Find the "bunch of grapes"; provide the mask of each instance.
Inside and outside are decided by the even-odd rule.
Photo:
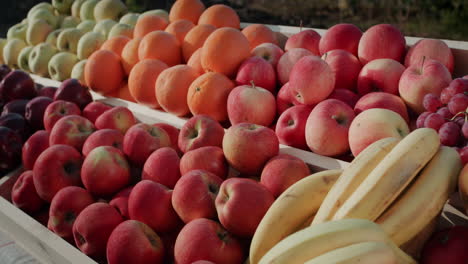
[[[454,79],[448,87],[444,88],[439,96],[432,94],[426,94],[423,100],[423,106],[427,110],[420,115],[419,116],[416,123],[417,128],[423,127],[432,128],[438,131],[441,143],[446,146],[456,147],[464,163],[468,163],[468,79],[466,77]]]

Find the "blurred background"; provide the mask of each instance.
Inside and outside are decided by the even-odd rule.
[[[302,23],[304,27],[327,28],[338,23],[351,23],[360,27],[363,31],[372,25],[380,23],[390,23],[399,27],[405,35],[410,36],[427,37],[468,41],[468,0],[457,0],[453,1],[441,0],[333,0],[210,0],[202,0],[206,6],[221,3],[231,6],[238,12],[242,22],[247,22],[282,25],[298,26]],[[36,4],[44,1],[36,0],[1,0],[2,6],[0,10],[0,36],[5,36],[8,28],[25,18],[28,10]],[[140,12],[151,9],[164,9],[169,10],[175,0],[123,0],[132,12]]]

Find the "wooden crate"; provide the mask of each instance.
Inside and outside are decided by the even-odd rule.
[[[10,202],[11,189],[21,170],[21,168],[0,179],[0,230],[6,233],[28,252],[38,260],[43,263],[63,264],[68,263],[90,264],[96,262],[82,253],[76,248],[59,237],[31,217],[14,206]],[[107,98],[95,93],[92,93],[94,99],[114,106],[127,106],[139,121],[149,123],[165,122],[179,128],[183,126],[186,120],[161,111],[155,110],[124,100],[113,98]],[[302,159],[315,171],[330,169],[345,168],[348,164],[347,162],[315,154],[311,152],[281,145],[280,152],[293,155]],[[455,71],[454,76],[462,76],[468,74],[468,42],[444,40],[452,50],[455,58]],[[468,218],[455,207],[447,203],[438,224],[440,228],[456,224],[468,225]],[[286,37],[299,32],[300,28],[284,26],[266,25],[278,34],[280,40],[285,41]],[[32,76],[37,83],[47,86],[60,86],[59,82],[37,76]],[[408,46],[414,44],[419,38],[406,37]],[[326,31],[321,29],[313,29],[322,35]],[[242,23],[241,27],[246,27],[249,23]]]

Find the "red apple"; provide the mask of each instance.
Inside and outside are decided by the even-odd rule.
[[[362,31],[356,26],[352,24],[347,24],[343,23],[341,24],[337,24],[329,28],[320,40],[319,45],[320,54],[322,55],[329,51],[338,49],[345,50],[351,53],[355,56],[359,55],[358,54],[358,48],[359,42],[362,36]]]
[[[401,33],[399,29],[392,25],[386,24],[379,24],[371,27],[365,31],[360,40],[358,48],[358,56],[360,61],[364,65],[373,60],[381,58],[387,58],[402,62],[406,49],[406,41],[403,34]]]
[[[94,125],[87,119],[81,116],[77,115],[70,115],[62,118],[56,122],[50,133],[50,145],[63,144],[72,146],[81,151],[82,147],[88,136],[92,134],[95,130]]]
[[[222,126],[216,121],[210,117],[206,115],[196,115],[189,119],[183,126],[179,134],[178,143],[180,150],[184,153],[197,148],[205,146],[221,146],[224,134],[224,130]]]
[[[3,110],[1,112],[1,116],[5,115],[9,113],[15,113],[19,114],[24,117],[25,117],[26,109],[27,104],[32,100],[26,99],[16,99],[11,101],[10,101],[3,106]]]
[[[277,122],[277,125],[275,131],[280,143],[283,144],[302,149],[306,149],[307,147],[305,136],[305,129],[307,120],[313,107],[306,105],[298,105],[290,108],[281,114]]]
[[[222,148],[227,161],[232,167],[242,173],[249,174],[255,174],[261,172],[264,165],[270,158],[277,155],[279,151],[279,141],[274,131],[267,127],[248,123],[241,123],[232,126],[227,130],[222,143]]]
[[[42,87],[38,89],[37,90],[37,95],[40,96],[44,96],[48,97],[52,99],[54,99],[55,94],[58,88],[56,87],[48,86],[44,86],[46,87]]]
[[[408,67],[412,65],[421,63],[424,57],[427,59],[433,59],[438,61],[445,66],[446,66],[450,73],[453,73],[454,65],[454,58],[451,50],[445,42],[441,40],[437,39],[422,39],[417,42],[409,49],[407,54],[405,58],[405,66]]]
[[[102,114],[106,111],[112,108],[112,106],[107,105],[103,103],[96,101],[89,103],[83,110],[83,116],[92,122],[95,123],[96,119]]]
[[[178,146],[178,139],[180,131],[179,129],[173,126],[166,123],[156,123],[152,125],[160,128],[166,131],[167,134],[169,135],[171,143],[171,147],[175,149],[179,154],[180,152],[180,150]]]
[[[55,101],[48,105],[44,113],[44,120],[43,118],[44,127],[47,131],[51,131],[56,122],[63,117],[69,115],[79,115],[82,113],[81,112],[77,105],[73,103],[61,100],[57,100],[59,101]]]
[[[142,123],[139,123],[132,126],[127,132],[124,137],[123,144],[123,149],[129,160],[133,163],[138,166],[143,166],[145,162],[152,152],[160,148],[170,146],[170,139],[167,133],[163,129],[146,124]]]
[[[452,264],[464,264],[468,258],[468,227],[464,226],[455,226],[450,228],[439,231],[433,234],[431,238],[426,243],[421,253],[421,264],[451,263]]]
[[[354,107],[359,99],[360,99],[360,96],[353,92],[349,90],[345,89],[335,89],[329,96],[327,99],[336,99],[346,103],[347,104],[352,108],[354,108]]]
[[[294,48],[303,48],[309,50],[314,55],[320,55],[319,46],[319,44],[321,37],[315,30],[309,29],[307,30],[303,30],[293,35],[288,38],[285,44],[285,51],[288,51]]]
[[[228,165],[226,160],[224,156],[223,150],[219,147],[213,146],[206,146],[186,152],[182,157],[180,161],[180,171],[181,175],[184,175],[190,171],[195,170],[204,170],[212,173],[216,175],[222,179],[226,179],[228,172]]]
[[[27,103],[25,110],[25,117],[26,119],[34,130],[37,130],[44,129],[44,114],[47,107],[47,106],[53,102],[49,97],[41,96],[40,96],[33,99]]]
[[[11,69],[7,66],[9,65],[3,64],[1,64],[0,67],[0,81],[1,81],[5,78],[7,74],[11,72]]]
[[[349,150],[348,133],[351,123],[355,117],[355,114],[352,108],[343,102],[335,99],[327,99],[316,106],[312,111],[307,120],[305,133],[308,147],[314,152],[320,155],[329,156],[338,156],[344,154]]]
[[[130,194],[133,189],[133,185],[129,187],[125,188],[118,192],[112,199],[109,203],[112,206],[119,212],[124,219],[129,219],[128,205],[128,201]]]
[[[361,96],[371,92],[384,92],[392,94],[399,95],[398,89],[399,81],[402,75],[406,68],[400,63],[392,59],[377,59],[371,61],[364,66],[359,74],[357,84],[357,88],[358,92]]]
[[[431,93],[439,96],[442,90],[449,85],[452,80],[451,74],[446,67],[436,60],[426,59],[420,64],[416,64],[411,66],[404,71],[399,82],[399,91],[400,95],[410,109],[419,114],[425,111],[423,104],[423,99],[425,95]]]
[[[22,140],[19,134],[11,129],[6,127],[0,126],[0,149],[3,151],[0,151],[0,174],[4,175],[19,165],[21,161],[21,156]]]
[[[179,225],[181,221],[172,206],[171,200],[173,192],[163,185],[149,180],[143,180],[137,183],[130,194],[128,202],[128,207],[130,219],[137,220],[142,222],[148,225],[157,232],[169,232],[175,229]],[[147,201],[158,201],[151,203]]]
[[[108,110],[103,113],[95,120],[95,124],[97,129],[105,129],[105,128],[118,130],[122,133],[125,134],[128,129],[135,124],[136,124],[136,120],[132,112],[128,108],[120,106],[116,106]]]
[[[81,185],[81,180],[80,173],[83,160],[81,154],[74,148],[68,145],[53,145],[48,148],[39,155],[34,165],[33,172],[34,182],[38,195],[44,200],[50,202],[56,193],[63,188],[69,186],[76,186]]]
[[[405,104],[401,98],[395,95],[387,93],[381,92],[374,92],[365,95],[358,101],[354,109],[355,113],[358,114],[365,110],[373,108],[381,108],[391,110],[397,113],[409,124],[409,118],[407,109]]]
[[[133,220],[128,220],[121,223],[112,231],[107,244],[107,260],[108,264],[147,263],[163,263],[164,252],[165,248],[161,239],[149,226],[141,222]]]
[[[69,186],[60,190],[54,197],[51,202],[49,214],[48,228],[61,237],[68,240],[73,240],[73,233],[72,229],[76,219],[83,209],[95,202],[91,194],[81,187],[73,186]]]
[[[33,213],[38,211],[42,208],[45,203],[38,195],[34,186],[33,177],[33,170],[29,170],[22,173],[18,178],[13,186],[11,193],[11,198],[14,205],[24,211],[28,213]]]
[[[0,116],[0,126],[6,127],[11,129],[20,135],[23,141],[23,142],[27,140],[29,138],[31,130],[29,125],[27,121],[22,115],[15,113],[9,113],[4,115]]]
[[[293,106],[294,106],[294,102],[292,94],[290,90],[289,82],[288,82],[282,86],[279,91],[276,97],[277,113],[280,115],[287,109]]]
[[[276,73],[272,65],[264,59],[258,56],[254,56],[247,59],[240,65],[237,73],[236,80],[237,85],[249,85],[253,82],[254,84],[263,88],[271,92],[271,93],[275,93],[276,89]]]
[[[38,157],[43,151],[49,147],[49,132],[44,130],[40,130],[33,134],[24,144],[22,150],[22,156],[23,166],[27,169],[32,170],[34,166],[35,162]]]
[[[56,91],[54,96],[54,100],[62,100],[72,102],[76,104],[80,109],[84,109],[89,103],[93,101],[91,94],[88,88],[80,84],[80,82],[76,79],[68,79],[63,81]]]
[[[89,192],[98,197],[107,197],[117,192],[130,183],[130,169],[125,157],[121,151],[111,146],[100,146],[90,151],[84,160],[81,172],[81,178],[84,185]]]
[[[215,201],[216,208],[220,222],[229,232],[242,237],[252,237],[258,225],[269,208],[275,199],[271,192],[265,187],[259,183],[253,180],[244,178],[231,178],[226,180],[222,183],[218,194]]]
[[[101,202],[97,202],[86,207],[78,216],[73,226],[73,234],[75,242],[78,248],[85,254],[92,257],[97,260],[101,260],[105,259],[107,243],[112,232],[123,220],[117,210],[108,204]]]
[[[113,129],[100,129],[91,134],[85,141],[83,145],[82,152],[84,156],[87,156],[90,151],[100,146],[111,146],[123,151],[123,141],[124,135],[120,131]]]
[[[292,95],[299,103],[304,104],[313,105],[322,101],[331,94],[335,86],[335,76],[329,65],[324,61],[318,57],[314,56],[307,56],[300,59],[294,66],[291,71],[290,78],[290,84]]]
[[[244,122],[252,123],[264,126],[269,126],[274,120],[276,116],[276,103],[274,95],[269,91],[253,84],[251,85],[244,85],[234,88],[230,93],[227,100],[227,110],[229,119],[232,125]]]
[[[151,154],[146,161],[143,167],[142,176],[142,180],[150,180],[161,184],[171,189],[173,189],[176,183],[181,176],[180,169],[180,159],[177,153],[173,148],[168,147],[164,147],[158,149]]]
[[[282,85],[286,84],[289,80],[290,73],[293,67],[296,63],[298,61],[302,58],[306,56],[314,55],[313,53],[306,49],[300,48],[296,48],[288,51],[283,54],[280,58],[277,65],[277,69],[278,79]]]
[[[186,223],[198,218],[206,218],[215,219],[217,218],[217,214],[215,206],[215,199],[218,193],[223,180],[214,174],[203,170],[192,170],[182,176],[175,186],[172,197],[172,206],[182,220]]]
[[[175,262],[179,264],[190,264],[198,260],[207,260],[216,263],[235,264],[242,263],[244,259],[243,249],[239,241],[234,237],[217,222],[209,219],[200,218],[187,223],[180,232],[177,238],[174,251],[175,257]]]
[[[275,69],[277,65],[280,58],[284,53],[284,52],[281,48],[276,45],[272,43],[262,43],[251,50],[251,55],[253,56],[257,56],[261,57],[271,64]]]
[[[1,82],[0,85],[0,96],[6,103],[15,99],[30,99],[36,96],[36,92],[34,82],[27,72],[20,70],[14,70],[7,74]]]
[[[361,70],[362,66],[359,60],[351,53],[347,51],[343,50],[333,50],[324,54],[322,57],[328,64],[332,70],[335,76],[335,89],[346,89],[354,91],[356,88],[358,76]]]

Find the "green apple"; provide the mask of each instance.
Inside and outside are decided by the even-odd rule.
[[[98,22],[96,24],[93,30],[95,32],[101,33],[106,39],[112,27],[118,23],[113,20],[109,19],[105,19]]]
[[[140,15],[137,13],[127,13],[120,19],[119,23],[130,25],[134,27],[135,27],[137,21]]]
[[[57,41],[57,47],[59,51],[64,51],[74,53],[76,54],[77,50],[78,43],[80,39],[83,35],[84,34],[81,30],[74,28],[67,28],[62,31],[59,35]]]
[[[70,14],[71,8],[73,1],[74,0],[52,0],[52,4],[55,9],[61,14]]]
[[[66,16],[61,23],[61,25],[60,27],[64,29],[65,28],[76,28],[80,23],[81,22],[79,18],[71,16]]]
[[[71,73],[71,78],[77,79],[81,84],[85,85],[84,72],[84,68],[87,61],[88,60],[82,60],[80,61],[74,65],[74,66]]]
[[[3,49],[6,44],[7,40],[8,39],[2,38],[0,38],[0,64],[4,64],[5,63],[3,57]]]
[[[47,36],[47,37],[45,42],[50,44],[54,46],[55,48],[57,45],[57,41],[59,34],[64,30],[62,29],[57,29],[53,31]]]
[[[47,9],[38,9],[32,13],[30,17],[28,17],[28,21],[30,22],[34,20],[41,19],[45,20],[50,25],[55,29],[56,27],[57,29],[60,24],[60,17],[56,15],[52,12]]]
[[[166,10],[160,9],[153,9],[155,10],[150,10],[143,13],[139,16],[143,16],[147,14],[151,14],[159,16],[163,18],[167,21],[169,22],[169,14]]]
[[[44,2],[42,2],[34,6],[28,11],[27,18],[31,18],[30,17],[36,10],[43,9],[47,10],[51,13],[53,13],[54,9],[54,8],[50,3]]]
[[[59,81],[63,81],[70,78],[72,70],[74,65],[79,61],[76,55],[68,52],[59,52],[52,57],[49,62],[48,65],[49,74],[52,79]]]
[[[88,32],[93,31],[94,28],[96,24],[94,20],[83,20],[77,27],[77,29],[81,30],[84,33]]]
[[[24,41],[26,40],[26,33],[28,26],[28,24],[19,23],[9,28],[7,32],[7,39],[10,40],[14,38],[20,39]]]
[[[47,22],[47,21],[41,19],[37,19],[30,22],[26,33],[26,40],[29,45],[36,45],[45,41],[46,41],[47,37],[53,30],[52,26],[50,26]]]
[[[95,7],[99,1],[100,0],[87,0],[81,5],[80,12],[80,18],[82,21],[85,20],[93,20],[95,19],[94,15],[94,11]]]
[[[131,38],[133,38],[133,30],[134,30],[133,26],[132,26],[125,24],[117,23],[119,24],[115,24],[111,29],[108,35],[108,39],[112,38],[113,37],[122,35]]]
[[[97,22],[98,21],[99,21],[107,19],[117,20],[125,14],[127,13],[127,8],[125,4],[121,1],[119,0],[101,0],[95,7],[94,12],[94,16]]]
[[[33,48],[29,56],[29,66],[32,73],[45,77],[48,77],[48,64],[50,60],[58,51],[54,46],[48,43],[41,43]]]
[[[24,48],[23,48],[20,53],[18,59],[18,64],[19,68],[25,71],[30,72],[29,61],[29,56],[33,48],[33,46],[28,46]]]
[[[80,9],[82,5],[85,1],[86,0],[75,0],[72,5],[71,8],[71,14],[73,17],[80,18]]]
[[[16,38],[12,38],[14,39],[8,40],[3,49],[3,57],[4,61],[9,67],[18,69],[18,58],[21,51],[21,50],[27,46],[25,42],[22,40]]]
[[[105,37],[101,34],[96,32],[89,32],[84,34],[81,38],[78,43],[77,52],[78,57],[80,60],[87,59],[92,53],[100,48],[105,41]]]

